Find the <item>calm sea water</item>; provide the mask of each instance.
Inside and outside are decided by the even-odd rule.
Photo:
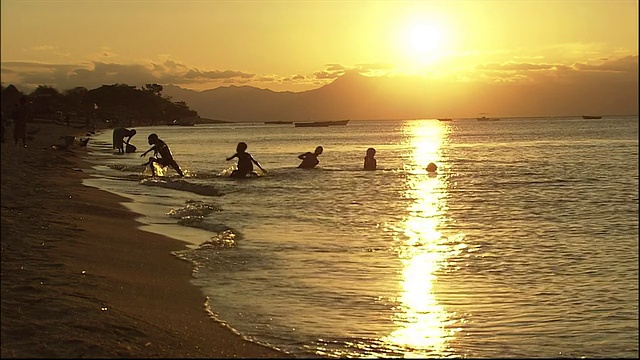
[[[638,357],[638,116],[586,120],[574,118],[504,119],[495,123],[470,120],[352,121],[346,126],[306,128],[258,123],[138,128],[132,143],[138,147],[138,154],[113,154],[110,130],[97,135],[89,142],[90,159],[95,165],[86,183],[133,199],[127,206],[142,215],[143,228],[189,242],[189,248],[174,255],[194,263],[194,283],[208,296],[211,314],[246,338],[304,357]],[[153,131],[168,143],[187,177],[181,180],[170,168],[165,177],[151,178],[139,155],[148,148],[145,137]],[[226,161],[240,140],[248,143],[248,150],[269,173],[254,179],[234,180],[226,177],[236,161]],[[298,155],[319,145],[324,147],[317,170],[297,169]],[[366,148],[377,148],[378,171],[362,171]],[[429,161],[439,165],[436,176],[424,170]]]

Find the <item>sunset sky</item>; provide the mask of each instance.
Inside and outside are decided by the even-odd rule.
[[[106,84],[123,83],[134,85],[149,83],[174,84],[197,90],[229,85],[248,85],[280,91],[299,91],[318,88],[353,68],[366,75],[413,75],[453,82],[534,82],[569,72],[568,81],[586,71],[598,71],[601,77],[624,74],[637,77],[638,59],[638,2],[622,0],[580,1],[312,1],[191,1],[1,0],[1,83],[34,88],[40,85],[50,85],[62,90],[78,86],[93,88]]]

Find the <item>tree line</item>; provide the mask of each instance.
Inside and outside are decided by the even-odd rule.
[[[179,122],[183,119],[194,119],[199,117],[197,112],[193,110],[183,101],[173,102],[169,96],[162,96],[163,86],[158,84],[147,84],[140,88],[124,84],[104,85],[98,88],[90,90],[84,87],[76,87],[62,92],[52,87],[43,85],[39,86],[32,92],[28,94],[21,92],[13,85],[1,88],[1,95],[2,113],[6,116],[10,115],[12,109],[22,96],[26,96],[34,118],[51,119],[66,122],[78,122],[88,124],[94,124],[101,123],[101,127],[105,127],[158,125]]]

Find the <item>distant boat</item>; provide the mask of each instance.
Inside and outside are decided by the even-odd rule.
[[[265,121],[264,124],[293,124],[293,121]]]
[[[293,125],[296,127],[328,127],[329,125],[325,123],[319,122],[297,122]]]
[[[167,125],[172,126],[194,126],[195,124],[195,122],[183,121],[173,120],[173,122],[167,124]]]
[[[334,121],[330,121],[308,122],[297,122],[295,123],[295,127],[316,127],[337,126],[342,126],[346,125],[350,121],[348,120],[338,120]]]
[[[482,114],[484,115],[482,117],[475,118],[478,120],[476,121],[498,121],[501,119],[497,118],[489,118],[485,116],[483,112]]]
[[[591,116],[583,115],[583,117],[582,115],[583,119],[600,119],[603,117],[601,116]]]
[[[346,124],[350,121],[348,120],[339,120],[335,121],[328,121],[324,123],[326,123],[330,126],[343,125],[348,125]]]
[[[453,120],[454,119],[448,118],[438,118],[439,121],[448,122]]]

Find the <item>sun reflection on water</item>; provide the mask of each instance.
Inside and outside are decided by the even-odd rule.
[[[447,139],[450,126],[432,121],[411,121],[405,130],[410,140],[411,155],[406,178],[407,186],[405,197],[412,200],[407,209],[407,214],[396,237],[398,241],[398,254],[403,264],[401,289],[402,293],[398,295],[394,319],[397,329],[381,340],[390,347],[401,350],[405,357],[444,356],[452,354],[449,343],[456,333],[455,324],[452,314],[439,304],[435,287],[438,281],[438,272],[446,265],[447,259],[457,251],[440,231],[446,216],[446,199],[447,189],[443,176],[428,173],[425,169],[430,162],[434,162],[442,170],[444,160],[441,151],[442,145]]]

